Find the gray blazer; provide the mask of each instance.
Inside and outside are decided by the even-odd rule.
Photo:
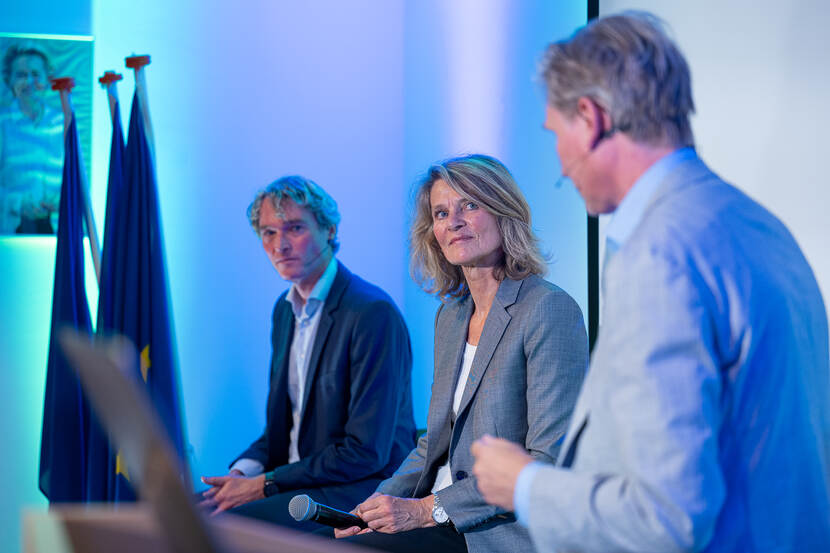
[[[572,468],[542,467],[532,480],[527,511],[529,527],[539,551],[620,552],[741,552],[828,551],[830,540],[830,372],[828,365],[828,325],[821,294],[808,263],[785,226],[762,207],[714,174],[695,156],[676,167],[657,188],[642,220],[606,267],[603,322],[588,374],[560,458],[573,457]]]
[[[469,450],[472,442],[486,433],[522,444],[537,459],[554,462],[587,367],[588,350],[586,333],[581,311],[575,301],[561,289],[537,276],[531,276],[521,281],[505,279],[500,285],[484,326],[456,419],[451,423],[453,397],[462,359],[473,303],[469,295],[454,302],[441,305],[437,312],[435,326],[434,376],[426,433],[393,476],[381,483],[376,491],[400,497],[424,497],[430,494],[438,469],[449,455],[453,484],[436,494],[457,529],[465,535],[469,551],[532,551],[529,533],[517,523],[513,515],[486,503],[477,488],[471,469],[474,462]]]

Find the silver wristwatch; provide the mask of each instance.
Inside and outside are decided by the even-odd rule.
[[[437,495],[434,495],[434,502],[432,510],[432,518],[438,526],[449,526],[451,523],[449,516],[446,512],[444,508],[441,504],[439,499]]]

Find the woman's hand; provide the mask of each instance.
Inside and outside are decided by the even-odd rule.
[[[341,530],[335,530],[335,537],[345,537],[369,531],[377,531],[387,533],[396,533],[426,527],[435,526],[432,516],[432,509],[435,497],[431,495],[421,499],[408,499],[375,493],[351,512],[367,522],[369,528],[362,530],[357,527],[353,527]]]

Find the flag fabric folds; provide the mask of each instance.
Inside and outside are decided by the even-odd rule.
[[[114,247],[118,243],[117,232],[118,226],[116,222],[117,208],[124,183],[124,168],[125,146],[118,101],[116,99],[112,112],[113,128],[112,133],[105,219],[105,230],[102,256],[96,329],[104,333],[113,328],[113,312],[115,301],[113,293],[114,285]],[[112,450],[106,432],[93,420],[89,429],[87,472],[87,501],[131,501],[135,499],[135,493],[125,477],[116,473],[116,452]]]
[[[98,335],[116,333],[126,335],[136,346],[139,356],[134,377],[144,384],[157,412],[180,459],[184,458],[184,442],[179,406],[178,376],[174,353],[173,330],[167,283],[167,276],[153,155],[146,135],[141,103],[137,91],[133,98],[124,163],[123,182],[114,207],[115,217],[107,221],[105,252],[111,259],[110,273],[103,298],[107,303],[100,308],[104,322],[98,329]],[[129,479],[129,475],[116,452],[115,473]],[[108,247],[106,239],[112,240]]]
[[[127,143],[125,147],[117,101],[113,110],[113,130],[96,330],[99,336],[122,334],[136,344],[135,379],[144,386],[180,459],[184,459],[184,443],[167,276],[153,155],[145,127],[143,108],[137,88],[133,99]],[[65,138],[65,157],[58,230],[50,341],[47,370],[40,458],[39,487],[50,502],[126,501],[136,499],[119,452],[112,450],[110,442],[85,400],[78,380],[59,347],[56,333],[66,325],[90,336],[92,332],[91,320],[84,284],[84,269],[82,211],[84,207],[83,182],[76,123],[73,116]]]
[[[82,393],[79,381],[64,356],[57,341],[57,333],[63,326],[71,327],[82,333],[91,334],[91,319],[84,284],[84,269],[82,211],[83,207],[82,185],[83,181],[76,123],[74,115],[65,137],[65,156],[60,200],[50,338],[46,379],[39,473],[39,488],[51,503],[86,501],[86,470],[88,430],[90,425],[90,411]]]
[[[109,170],[105,219],[105,229],[102,256],[101,279],[96,328],[105,327],[111,327],[113,319],[113,280],[114,254],[113,249],[118,240],[116,236],[117,228],[116,221],[117,209],[124,182],[124,168],[125,146],[120,114],[119,102],[115,101],[112,113],[112,122],[113,126],[111,142]]]

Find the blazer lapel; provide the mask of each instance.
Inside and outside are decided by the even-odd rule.
[[[591,403],[595,401],[594,364],[597,352],[601,350],[602,339],[601,334],[595,346],[591,364],[585,379],[578,399],[573,411],[571,421],[559,454],[556,464],[563,467],[570,467],[575,459],[582,436],[589,424]],[[705,164],[696,156],[683,162],[666,175],[658,186],[643,213],[639,226],[657,204],[677,189],[709,178],[713,175]],[[602,285],[605,290],[605,279],[608,272],[608,267],[615,262],[616,258],[611,256],[603,270]]]
[[[300,418],[300,425],[301,431],[308,401],[318,370],[322,353],[334,321],[333,313],[339,307],[340,301],[348,285],[350,278],[350,273],[338,260],[338,270],[322,309],[321,315],[315,336],[307,372],[303,394],[303,406]]]
[[[511,319],[510,315],[506,309],[515,302],[522,282],[505,278],[500,284],[483,329],[458,411],[457,420],[461,416],[470,403],[478,388],[482,378],[505,331]],[[452,386],[453,394],[456,386]],[[467,343],[464,339],[462,346]]]
[[[287,386],[288,361],[290,348],[293,336],[294,324],[294,317],[289,303],[283,298],[278,302],[273,323],[272,338],[272,361],[270,379],[270,389],[267,402],[268,454],[268,466],[287,463],[288,441],[288,434],[291,425],[290,402],[283,399],[288,397]]]
[[[464,348],[469,321],[472,311],[472,300],[468,295],[455,303],[444,305],[443,314],[435,328],[435,350],[434,361],[436,369],[428,415],[427,427],[431,430],[427,436],[427,457],[424,470],[417,489],[423,484],[432,487],[433,481],[426,478],[429,474],[432,467],[441,455],[448,451],[450,440],[450,421],[454,388]]]
[[[288,365],[287,361],[293,336],[294,324],[293,314],[289,303],[284,297],[279,301],[273,328],[274,335],[272,337],[273,358],[271,380],[272,378],[272,386],[279,384],[284,386],[286,382],[287,370]]]

